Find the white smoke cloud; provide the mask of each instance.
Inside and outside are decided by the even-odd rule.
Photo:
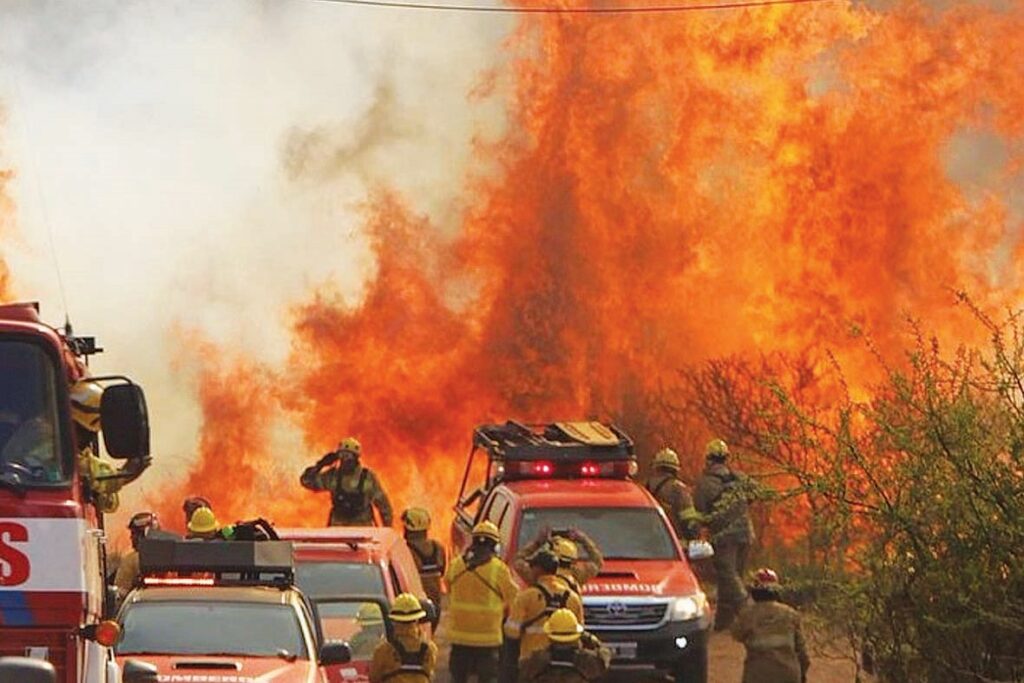
[[[11,191],[18,207],[18,242],[4,245],[20,295],[43,300],[46,318],[58,322],[64,315],[46,234],[52,229],[76,332],[98,334],[108,351],[96,360],[96,370],[130,373],[148,388],[159,473],[183,472],[192,455],[199,419],[188,379],[171,361],[189,356],[169,330],[175,325],[198,329],[217,342],[273,361],[288,351],[283,314],[320,282],[331,281],[354,302],[373,267],[355,208],[373,184],[386,183],[443,224],[457,209],[451,198],[467,172],[472,134],[501,129],[502,103],[470,103],[466,96],[483,70],[493,65],[512,20],[491,15],[463,15],[352,7],[329,2],[62,1],[7,0],[0,23],[0,100],[8,110],[4,163],[18,169]],[[324,147],[306,151],[307,168],[295,168],[296,147],[319,140]]]

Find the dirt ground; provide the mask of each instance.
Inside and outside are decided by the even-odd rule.
[[[741,683],[743,669],[744,648],[726,633],[713,633],[709,643],[709,683]],[[814,656],[808,677],[808,683],[856,683],[856,668],[851,661],[832,657]],[[448,649],[445,645],[444,626],[438,632],[438,642],[441,646],[440,660],[435,680],[439,683],[449,683],[447,668]],[[628,676],[613,674],[606,679],[615,683],[662,683],[666,680],[648,676]],[[868,679],[862,678],[862,683],[867,683]]]

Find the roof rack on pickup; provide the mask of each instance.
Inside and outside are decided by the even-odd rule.
[[[635,460],[634,443],[618,426],[596,422],[559,422],[544,424],[526,424],[510,420],[506,423],[481,425],[474,431],[474,446],[486,449],[494,461],[532,461],[536,460],[573,461],[591,461],[595,462]]]
[[[170,585],[176,581],[166,576],[172,574],[179,578],[202,577],[209,585],[258,585],[289,588],[294,582],[293,544],[288,541],[213,541],[154,539],[144,539],[139,546],[140,573],[143,583]]]

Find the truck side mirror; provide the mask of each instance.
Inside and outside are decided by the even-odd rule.
[[[108,386],[104,391],[101,402],[101,427],[106,448],[111,457],[119,459],[130,459],[143,458],[150,455],[150,432],[147,407],[143,389],[135,384],[128,383]]]
[[[159,678],[159,672],[156,666],[147,662],[133,659],[130,659],[125,662],[122,679],[123,683],[157,683]]]
[[[696,561],[708,559],[714,556],[714,550],[712,544],[706,541],[700,540],[693,540],[688,543],[686,550],[688,559],[692,561]]]
[[[339,641],[328,641],[321,647],[319,660],[322,666],[327,666],[345,664],[351,662],[351,650],[348,643]]]
[[[426,613],[426,620],[431,624],[432,628],[436,630],[439,624],[440,618],[440,612],[436,604],[431,599],[420,599],[421,605]]]
[[[21,657],[1,657],[0,662],[0,683],[56,683],[56,671],[51,663],[43,660]]]

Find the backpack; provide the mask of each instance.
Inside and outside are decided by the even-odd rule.
[[[433,552],[430,556],[421,552],[416,545],[409,543],[408,546],[418,561],[420,575],[440,575],[441,571],[441,560],[439,556],[441,551],[439,544],[432,540]]]
[[[399,668],[383,676],[382,680],[386,681],[394,677],[402,675],[414,675],[421,676],[428,681],[432,680],[425,667],[426,657],[428,650],[428,645],[423,642],[417,651],[411,652],[407,651],[397,639],[387,641],[394,648],[399,657],[400,664]]]
[[[332,495],[334,509],[340,516],[348,518],[356,517],[366,511],[368,503],[365,487],[370,472],[363,467],[356,488],[352,491],[346,491],[342,489],[343,475],[338,470],[334,491]]]

